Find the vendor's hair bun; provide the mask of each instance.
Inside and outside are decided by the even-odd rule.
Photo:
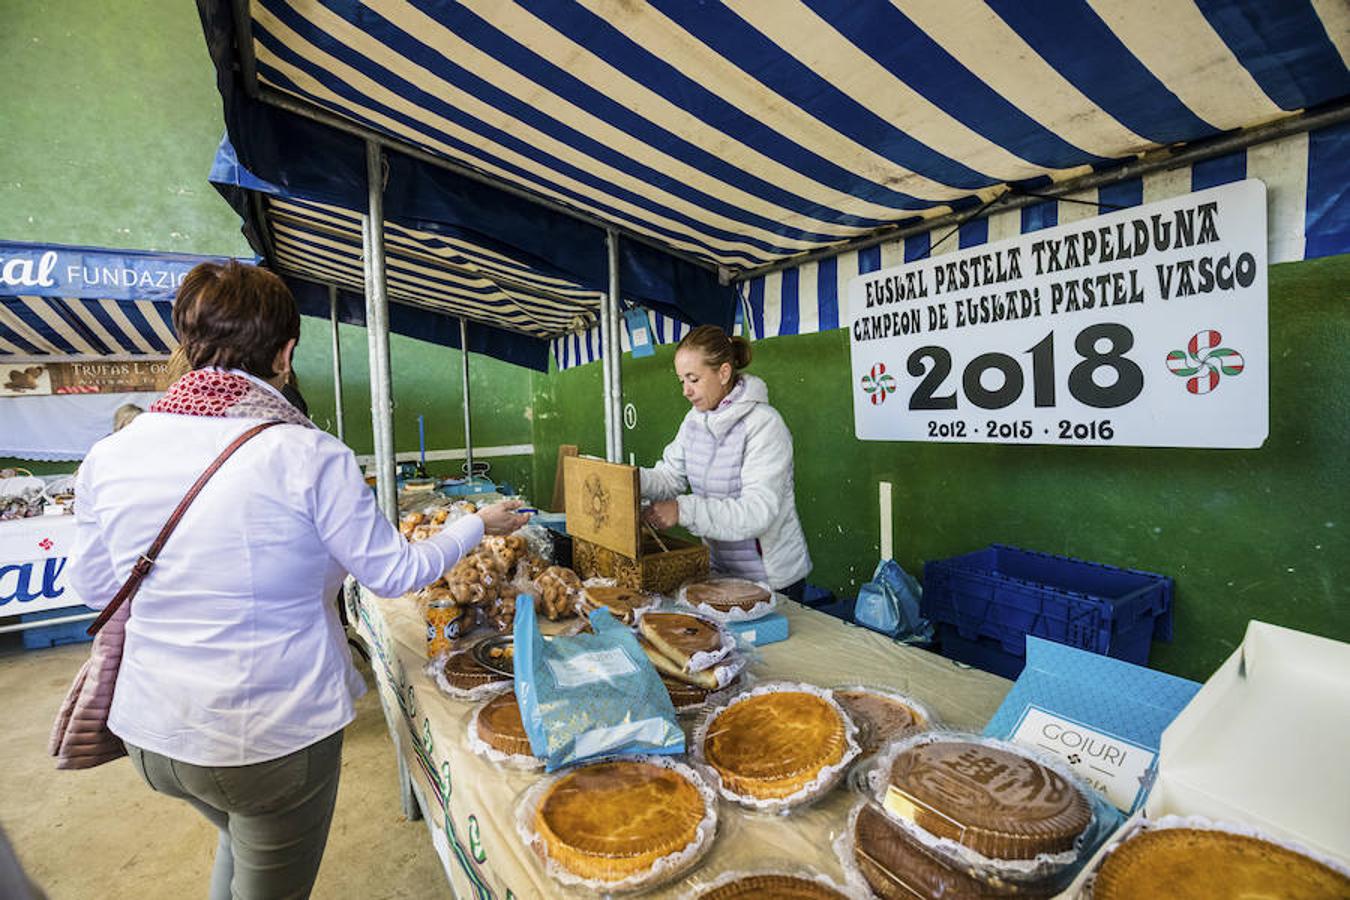
[[[735,371],[746,368],[752,360],[752,348],[750,342],[742,336],[729,337],[722,329],[712,325],[703,325],[695,328],[680,341],[676,351],[688,348],[698,350],[703,356],[706,364],[715,369],[726,363],[731,365]]]

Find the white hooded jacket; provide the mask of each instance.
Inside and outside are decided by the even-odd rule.
[[[642,497],[654,500],[676,498],[680,524],[712,547],[714,565],[738,574],[763,578],[776,590],[803,579],[812,567],[795,504],[792,437],[780,414],[768,402],[767,388],[762,378],[742,373],[736,386],[717,409],[705,413],[691,408],[683,421],[674,441],[665,448],[662,459],[653,467],[641,469]],[[753,568],[746,569],[743,548],[762,559],[749,560]]]

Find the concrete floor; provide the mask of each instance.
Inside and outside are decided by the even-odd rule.
[[[58,772],[45,751],[50,725],[61,698],[88,652],[87,644],[28,651],[12,650],[13,638],[9,635],[0,654],[0,707],[5,725],[0,730],[0,820],[28,873],[55,900],[203,897],[206,893],[216,840],[214,828],[184,802],[157,795],[146,786],[125,758],[85,772]],[[339,795],[326,852],[314,892],[316,898],[416,898],[450,895],[424,823],[404,820],[398,803],[396,759],[374,689],[359,702],[357,719],[347,730]],[[370,685],[374,678],[362,669]]]

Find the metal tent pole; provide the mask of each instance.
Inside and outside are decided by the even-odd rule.
[[[336,285],[328,285],[330,312],[332,347],[335,412],[335,419],[338,439],[345,442],[345,434],[342,369],[338,309],[338,293]]]
[[[608,312],[610,319],[610,342],[613,353],[606,356],[606,364],[610,366],[607,402],[608,418],[611,424],[612,442],[611,462],[623,462],[623,404],[621,363],[622,359],[622,337],[619,258],[619,232],[610,228],[607,232],[608,270],[609,278],[608,291],[610,302]]]
[[[380,507],[391,521],[397,521],[397,499],[392,416],[392,386],[389,347],[389,326],[383,226],[383,156],[380,148],[375,142],[367,142],[367,170],[369,201],[369,212],[366,218],[367,251],[365,261],[368,288],[366,298],[367,332],[370,361],[370,383],[377,480],[376,489]]]
[[[466,321],[462,316],[459,320],[461,358],[464,424],[466,461],[465,466],[466,475],[471,479],[473,475],[473,464],[474,460],[471,424],[470,369]]]
[[[604,418],[605,446],[605,460],[612,462],[617,460],[614,450],[614,432],[613,411],[610,400],[612,375],[611,362],[613,355],[611,347],[613,338],[610,310],[613,300],[612,294],[601,294],[599,315],[601,350],[602,398]]]

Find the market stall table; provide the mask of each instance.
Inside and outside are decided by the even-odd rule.
[[[425,623],[412,598],[381,599],[362,589],[357,602],[360,634],[368,643],[390,729],[456,896],[506,898],[547,897],[563,893],[516,834],[513,816],[522,793],[541,775],[502,770],[467,749],[465,733],[474,704],[450,698],[425,673]],[[791,639],[758,649],[755,676],[792,679],[826,686],[861,683],[897,689],[926,704],[946,725],[979,731],[1010,688],[1010,681],[976,670],[962,668],[937,655],[900,645],[882,636],[787,601]],[[721,803],[719,832],[711,851],[691,876],[700,884],[725,871],[774,865],[809,867],[838,879],[843,875],[832,845],[856,796],[841,786],[816,805],[784,818],[759,817]],[[677,882],[651,894],[660,897],[684,896],[688,889]]]

